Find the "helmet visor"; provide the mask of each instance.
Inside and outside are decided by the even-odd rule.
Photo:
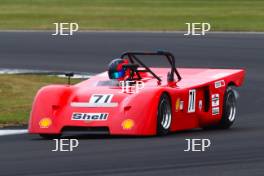
[[[124,76],[125,75],[125,71],[123,70],[119,71],[118,71],[110,73],[110,78],[113,79],[118,79]]]

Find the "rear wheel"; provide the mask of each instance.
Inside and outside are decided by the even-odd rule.
[[[172,116],[171,109],[171,104],[170,100],[169,95],[168,95],[164,93],[164,94],[161,95],[158,107],[157,124],[157,134],[160,135],[165,135],[169,133],[169,131],[171,123]]]
[[[57,139],[61,137],[61,134],[39,134],[42,138],[47,139]]]
[[[226,90],[224,97],[223,112],[222,118],[220,122],[219,127],[223,129],[226,129],[231,127],[235,120],[237,109],[237,105],[235,91],[232,87],[228,87]]]

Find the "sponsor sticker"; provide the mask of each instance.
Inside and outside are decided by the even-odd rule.
[[[213,107],[212,110],[212,114],[215,115],[216,115],[220,113],[220,111],[219,107]]]
[[[108,113],[73,113],[71,119],[72,120],[81,120],[96,121],[103,121],[107,120],[108,116]]]
[[[134,121],[131,119],[127,119],[123,121],[121,125],[123,126],[121,127],[125,130],[129,130],[132,129],[134,125]]]
[[[177,113],[180,108],[180,100],[179,97],[176,101],[175,107],[176,111]]]
[[[41,128],[47,128],[52,125],[52,120],[50,118],[46,117],[47,118],[42,118],[39,122],[40,129]]]
[[[219,88],[225,86],[225,81],[223,80],[219,80],[221,81],[216,81],[215,84],[215,88]]]
[[[212,94],[212,107],[220,106],[219,105],[219,94]]]

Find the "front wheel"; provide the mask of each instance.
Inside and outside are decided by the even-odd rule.
[[[169,128],[170,130],[172,115],[171,108],[171,104],[169,95],[168,95],[164,93],[164,94],[161,95],[158,107],[157,124],[157,134],[160,135],[165,135],[169,133]]]

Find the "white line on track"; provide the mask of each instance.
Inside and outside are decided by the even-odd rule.
[[[28,130],[26,129],[22,129],[18,130],[0,130],[0,136],[10,135],[23,134],[28,133]]]

